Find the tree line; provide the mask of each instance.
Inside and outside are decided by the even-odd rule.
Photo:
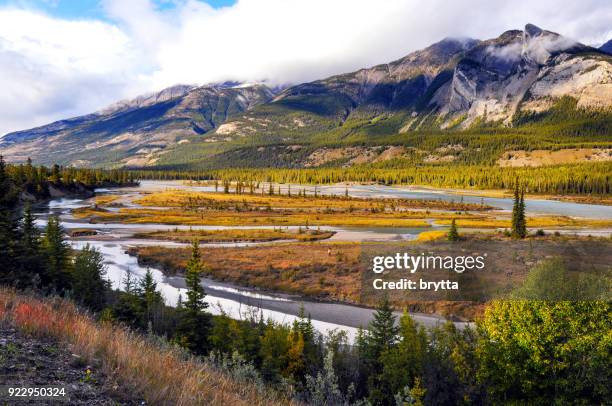
[[[34,166],[29,158],[23,164],[6,164],[0,154],[3,167],[4,174],[10,181],[13,187],[22,192],[27,192],[35,198],[46,198],[50,196],[50,188],[56,187],[71,192],[77,192],[95,187],[114,186],[135,184],[135,177],[127,171],[117,169],[112,170],[66,167],[57,164],[50,167],[40,166]]]
[[[162,171],[148,170],[132,171],[132,177],[139,179],[174,179],[234,181],[247,183],[262,182],[309,184],[330,184],[344,182],[373,183],[388,185],[425,185],[439,187],[478,189],[513,189],[517,178],[523,179],[525,192],[546,194],[609,195],[612,191],[611,179],[612,163],[608,162],[559,165],[543,167],[502,168],[495,166],[476,165],[466,166],[425,165],[393,168],[379,168],[373,165],[364,165],[345,168],[316,168],[294,169],[266,168],[244,168],[198,171]]]

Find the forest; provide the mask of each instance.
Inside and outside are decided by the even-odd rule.
[[[121,290],[113,290],[105,278],[105,267],[102,254],[87,245],[80,251],[71,249],[58,218],[52,216],[43,231],[36,227],[31,209],[18,198],[25,191],[34,191],[43,198],[49,188],[81,182],[89,187],[133,182],[134,172],[35,168],[30,165],[7,166],[0,160],[0,284],[34,295],[64,297],[100,322],[127,327],[144,340],[159,340],[188,352],[235,381],[254,383],[266,391],[287,394],[294,402],[316,405],[436,405],[537,404],[606,404],[610,398],[610,359],[612,352],[612,309],[609,301],[582,301],[528,300],[539,288],[538,283],[510,298],[489,303],[482,318],[471,327],[459,330],[451,321],[429,330],[419,326],[405,311],[398,321],[386,297],[382,299],[370,324],[360,329],[355,342],[349,342],[345,333],[336,330],[324,336],[315,330],[307,314],[302,314],[295,323],[287,325],[263,319],[256,313],[237,321],[224,314],[212,316],[200,279],[205,272],[198,243],[194,241],[190,258],[184,271],[187,290],[176,307],[167,307],[150,271],[140,281],[127,274]],[[548,260],[533,270],[533,277],[563,277],[563,264]],[[568,286],[561,281],[554,286]]]
[[[388,185],[408,185],[476,189],[513,189],[517,177],[521,179],[528,193],[543,194],[609,195],[612,191],[611,176],[612,162],[559,165],[535,168],[507,168],[476,165],[472,166],[426,165],[390,168],[382,168],[375,165],[362,165],[346,168],[308,168],[298,169],[266,168],[245,168],[193,171],[165,171],[147,170],[129,171],[136,179],[178,179],[205,180],[216,179],[243,182],[262,182],[312,184],[330,184],[342,182],[373,183]]]

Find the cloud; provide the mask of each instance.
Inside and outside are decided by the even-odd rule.
[[[150,0],[103,0],[104,20],[62,20],[25,9],[0,8],[0,85],[4,90],[0,95],[0,133],[39,125],[53,120],[97,110],[117,100],[180,83],[196,84],[228,80],[254,81],[267,80],[273,84],[299,83],[393,60],[448,36],[466,36],[483,39],[495,37],[505,30],[522,27],[527,22],[558,32],[588,44],[601,43],[612,37],[612,5],[606,0],[586,0],[561,7],[554,0],[516,0],[512,2],[422,0],[240,0],[232,6],[215,9],[203,2],[194,0],[173,0],[174,7],[157,8]]]

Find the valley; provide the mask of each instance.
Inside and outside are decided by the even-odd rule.
[[[336,324],[353,335],[357,327],[367,324],[372,311],[349,306],[375,306],[381,297],[368,286],[370,258],[379,252],[432,251],[456,255],[462,252],[487,252],[493,258],[488,272],[465,284],[459,296],[408,296],[402,291],[391,292],[390,301],[398,308],[407,308],[428,325],[443,317],[469,322],[479,317],[487,300],[518,288],[531,269],[543,258],[562,258],[576,265],[572,270],[582,272],[590,268],[605,270],[608,258],[600,254],[609,250],[612,221],[612,207],[537,199],[527,199],[527,221],[530,237],[517,241],[505,235],[510,227],[511,198],[455,194],[441,190],[363,185],[343,185],[253,184],[251,188],[234,182],[144,181],[138,186],[98,190],[95,197],[87,200],[60,200],[50,202],[49,210],[60,215],[74,248],[91,244],[104,254],[113,286],[120,288],[127,272],[141,278],[147,268],[152,269],[167,303],[174,304],[183,288],[182,276],[191,252],[189,246],[194,239],[199,240],[205,269],[207,299],[216,311],[228,312],[237,318],[245,317],[241,312],[260,312],[276,320],[297,317],[301,302],[311,314],[316,327],[328,332]],[[455,219],[462,239],[456,243],[448,243],[447,236],[451,219]],[[344,310],[330,313],[330,309],[342,303]],[[344,324],[348,313],[358,321]],[[328,310],[320,312],[318,302],[326,303]],[[40,221],[44,223],[47,211],[42,211]]]

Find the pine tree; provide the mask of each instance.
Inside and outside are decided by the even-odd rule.
[[[456,220],[453,218],[452,220],[450,229],[448,233],[448,240],[451,241],[457,241],[459,240],[459,236],[456,224]]]
[[[48,271],[43,279],[43,284],[60,294],[64,292],[70,288],[69,257],[70,249],[68,244],[64,239],[64,231],[57,214],[49,217],[43,241],[43,246],[47,261]]]
[[[513,204],[511,227],[511,234],[513,238],[525,238],[527,234],[526,225],[525,213],[524,194],[524,190],[520,187],[517,179],[515,186]]]
[[[185,281],[187,288],[186,297],[181,310],[181,318],[178,329],[180,337],[178,341],[196,354],[205,354],[210,350],[208,337],[211,327],[210,315],[206,311],[208,304],[205,300],[205,292],[201,282],[202,267],[198,241],[194,240],[192,247],[192,255],[187,265],[185,276]]]
[[[387,350],[396,342],[399,329],[395,326],[396,316],[393,315],[393,310],[387,296],[385,296],[379,305],[369,326],[368,333],[368,345],[370,346],[373,353],[372,355],[377,359],[383,351]]]
[[[0,155],[0,282],[8,284],[14,284],[16,276],[15,261],[16,261],[15,244],[18,235],[17,224],[15,216],[15,208],[17,200],[17,189],[6,171],[6,167],[2,155]]]
[[[527,236],[527,232],[526,217],[525,211],[526,207],[525,208],[524,191],[524,187],[521,191],[520,196],[518,226],[519,234],[521,238],[525,238]]]
[[[159,310],[163,303],[163,299],[160,292],[157,289],[157,283],[153,277],[152,271],[148,268],[146,270],[145,276],[141,279],[138,290],[141,299],[143,314],[142,326],[148,328],[151,324],[157,322],[156,317]]]
[[[74,298],[78,303],[87,307],[95,312],[102,310],[106,303],[106,295],[109,288],[110,287],[108,281],[104,279],[106,272],[103,255],[97,250],[87,244],[82,250],[78,252],[74,260],[73,283],[73,294]]]
[[[46,270],[41,248],[40,233],[37,227],[29,204],[26,204],[18,232],[15,237],[19,236],[19,241],[15,242],[14,252],[16,257],[14,267],[20,269],[15,279],[18,288],[38,288],[40,284],[42,276]]]

